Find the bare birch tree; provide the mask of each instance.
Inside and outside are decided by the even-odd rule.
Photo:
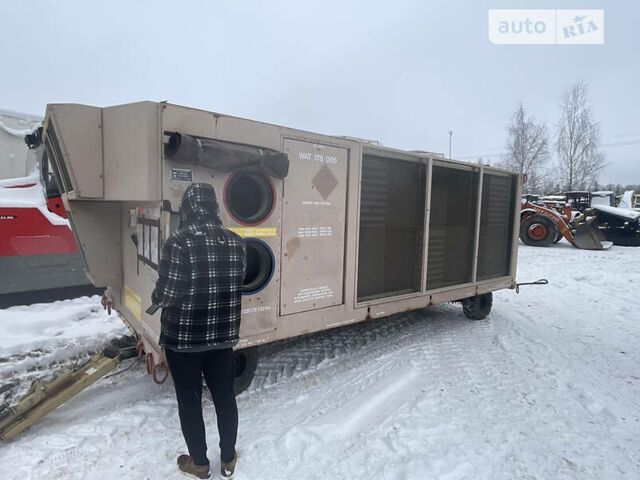
[[[536,191],[540,189],[545,176],[543,168],[549,157],[548,138],[547,130],[545,125],[536,123],[532,117],[526,115],[522,102],[513,114],[507,130],[508,136],[506,146],[506,153],[502,160],[502,166],[506,169],[528,175],[527,190]]]
[[[599,123],[593,120],[589,98],[589,86],[582,81],[578,81],[566,90],[561,97],[560,105],[561,113],[555,146],[558,158],[559,173],[562,179],[564,188],[569,191],[574,190],[583,190],[596,182],[599,174],[606,166],[606,158],[600,147],[600,128]]]

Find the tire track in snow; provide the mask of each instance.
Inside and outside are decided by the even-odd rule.
[[[279,479],[292,478],[318,479],[356,473],[358,478],[430,478],[583,478],[616,478],[596,453],[584,459],[599,431],[610,433],[613,420],[596,413],[590,421],[578,424],[569,415],[572,405],[564,406],[567,390],[559,383],[568,373],[558,371],[556,350],[523,327],[519,314],[505,315],[498,304],[489,320],[474,322],[464,319],[458,306],[444,305],[266,346],[255,384],[238,398],[241,414],[239,452],[241,457],[237,478]],[[133,478],[179,478],[173,465],[182,445],[171,385],[158,389],[138,372],[129,372],[97,385],[49,417],[21,442],[11,444],[0,458],[14,458],[28,450],[39,461],[38,476],[73,478],[114,478],[99,473],[113,471],[113,462],[122,459],[122,473]],[[336,440],[327,442],[323,429],[307,432],[305,426],[325,423],[339,412],[349,412],[383,385],[391,390],[376,406]],[[600,446],[612,464],[627,464],[616,449],[614,434],[610,441]],[[205,407],[210,448],[217,444],[211,402],[207,397]],[[412,368],[416,373],[399,390],[393,389],[394,381]],[[106,440],[110,454],[105,458],[93,448]],[[166,459],[158,461],[158,452],[164,452]],[[28,464],[24,471],[34,472],[33,464]],[[51,438],[50,446],[43,447],[42,441]],[[38,444],[38,452],[28,448]]]
[[[612,381],[604,381],[600,379],[609,378],[605,375],[597,375],[590,369],[582,366],[581,359],[583,352],[575,351],[575,344],[559,341],[544,328],[540,327],[532,316],[524,312],[519,312],[519,316],[527,323],[520,322],[517,329],[527,342],[536,344],[551,355],[572,361],[572,367],[576,372],[576,378],[587,381],[594,390],[607,394],[615,403],[622,403],[622,408],[616,409],[624,412],[635,411],[636,415],[640,416],[640,400],[621,389]]]
[[[421,361],[409,362],[412,367],[416,364],[424,370],[431,370],[437,379],[437,372],[448,372],[455,369],[455,384],[449,389],[462,396],[464,401],[465,391],[479,399],[485,396],[495,398],[495,391],[505,391],[507,395],[525,384],[521,381],[501,378],[490,373],[497,363],[509,368],[514,361],[510,359],[508,353],[498,348],[493,340],[495,336],[495,330],[488,321],[474,323],[452,319],[442,323],[441,327],[437,322],[431,323],[428,318],[422,318],[420,322],[411,326],[409,330],[399,335],[405,340],[395,343],[386,338],[379,338],[380,344],[369,344],[366,351],[351,355],[354,361],[339,359],[341,363],[332,365],[339,368],[332,374],[344,377],[355,377],[345,383],[343,393],[356,388],[362,381],[361,375],[349,373],[361,369],[369,363],[369,357],[373,361],[377,361],[375,370],[377,381],[384,381],[389,372],[389,367],[381,357],[390,356],[390,350],[397,352],[405,352],[421,356]],[[296,419],[295,425],[286,431],[284,444],[296,444],[302,451],[301,456],[289,472],[288,479],[293,474],[301,478],[313,478],[313,472],[306,470],[303,466],[319,447],[317,435],[293,435],[295,441],[286,442],[286,436],[297,430],[305,430],[299,425],[321,423],[323,415],[331,415],[363,393],[362,388],[351,395],[347,394],[334,404],[325,406],[326,410],[318,414]],[[284,381],[282,387],[295,396],[297,383],[303,383],[306,387],[310,387],[303,376]],[[468,358],[468,347],[472,344],[482,349],[475,349],[472,359]],[[397,371],[402,355],[396,353],[393,363]],[[270,449],[277,450],[279,443],[275,440]],[[446,402],[441,402],[441,408],[446,411]],[[312,387],[320,388],[322,380]],[[394,334],[393,339],[398,341],[398,336]],[[316,371],[314,375],[325,376]],[[523,412],[521,417],[527,414]]]

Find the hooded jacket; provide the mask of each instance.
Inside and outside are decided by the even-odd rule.
[[[152,295],[153,303],[162,306],[160,344],[171,350],[196,352],[231,347],[237,343],[239,334],[241,303],[241,287],[245,274],[245,244],[240,236],[222,227],[219,215],[219,210],[213,186],[202,183],[194,183],[188,187],[184,194],[179,208],[180,220],[179,228],[173,232],[164,244],[158,271],[159,277]]]

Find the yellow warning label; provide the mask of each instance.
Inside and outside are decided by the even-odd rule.
[[[125,285],[125,305],[128,310],[133,314],[135,318],[139,321],[141,320],[142,310],[141,299],[139,295],[132,289],[128,286]]]
[[[273,237],[277,236],[277,227],[232,227],[228,229],[234,232],[244,238],[251,237]]]

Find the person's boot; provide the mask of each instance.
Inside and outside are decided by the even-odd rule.
[[[225,480],[229,480],[233,478],[235,467],[237,460],[237,452],[234,452],[234,459],[230,462],[224,462],[221,458],[221,479]]]
[[[207,479],[211,478],[210,465],[198,465],[194,464],[192,457],[185,454],[181,454],[177,459],[177,464],[180,472],[187,476],[198,479]]]

